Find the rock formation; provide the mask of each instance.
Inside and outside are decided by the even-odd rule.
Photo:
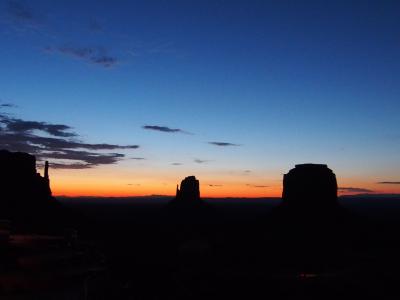
[[[286,174],[284,175],[283,182],[283,192],[282,196],[283,200],[283,205],[286,206],[297,209],[313,210],[328,209],[338,206],[337,195],[337,183],[335,174],[326,165],[320,164],[298,164]]]
[[[173,222],[187,225],[196,223],[198,224],[210,221],[213,217],[213,212],[209,204],[202,200],[201,201],[200,195],[199,180],[197,180],[195,176],[187,176],[181,183],[179,188],[177,185],[176,197],[169,202],[167,206],[167,210]]]
[[[181,182],[180,189],[179,189],[177,185],[176,196],[176,201],[178,202],[193,203],[197,203],[200,201],[200,197],[199,182],[196,178],[195,176],[188,176]]]
[[[43,178],[36,170],[36,157],[29,154],[20,152],[12,152],[5,150],[0,150],[0,164],[1,168],[0,179],[0,193],[1,197],[0,204],[0,218],[14,220],[30,219],[35,215],[38,219],[40,214],[47,210],[49,206],[54,206],[56,202],[52,196],[49,183],[48,162],[46,162]]]

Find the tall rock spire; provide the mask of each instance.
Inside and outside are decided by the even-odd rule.
[[[44,178],[48,180],[49,178],[49,174],[48,169],[49,171],[49,165],[48,161],[45,161],[44,176]]]

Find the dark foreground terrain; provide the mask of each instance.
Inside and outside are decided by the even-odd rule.
[[[221,299],[237,297],[248,299],[350,299],[356,297],[386,299],[397,299],[400,294],[398,289],[400,258],[400,197],[339,197],[345,213],[335,216],[328,214],[323,216],[291,215],[280,211],[281,199],[203,199],[205,206],[199,210],[171,210],[168,197],[120,198],[58,198],[68,216],[70,231],[47,233],[25,233],[9,224],[12,232],[8,247],[2,247],[3,267],[1,277],[1,299]],[[18,262],[19,268],[13,267],[10,257]]]
[[[280,199],[204,199],[208,204],[204,211],[171,212],[168,208],[168,198],[94,199],[75,199],[71,198],[59,199],[63,204],[74,212],[80,238],[93,244],[106,259],[104,270],[95,273],[85,281],[86,299],[210,299],[240,297],[248,299],[311,299],[348,299],[356,297],[387,299],[397,299],[400,294],[398,290],[400,258],[400,242],[399,231],[400,199],[395,197],[346,197],[338,199],[345,211],[340,217],[328,215],[314,217],[282,214],[279,209]]]

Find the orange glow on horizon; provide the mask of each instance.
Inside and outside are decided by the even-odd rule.
[[[128,197],[157,195],[174,196],[176,191],[176,186],[186,176],[179,174],[172,175],[167,172],[155,172],[147,171],[134,172],[131,170],[111,169],[95,170],[96,169],[81,170],[54,170],[51,175],[51,188],[54,196],[63,196],[76,197],[80,196],[103,197]],[[274,177],[266,177],[261,180],[258,178],[241,178],[229,176],[219,176],[211,177],[206,174],[199,174],[201,198],[218,198],[233,197],[242,198],[281,197],[282,191],[282,182],[278,179]],[[339,187],[361,187],[375,193],[400,193],[399,186],[385,186],[376,184],[375,180],[367,178],[358,179],[350,178],[344,178],[338,181]],[[358,194],[363,192],[339,191],[338,196],[345,195]]]
[[[151,170],[145,169],[137,170],[109,167],[111,168],[74,170],[53,170],[50,175],[50,185],[54,196],[68,196],[72,197],[83,196],[106,197],[128,197],[157,195],[174,196],[176,192],[176,187],[181,181],[189,172],[184,171],[184,175],[177,173],[172,173],[165,170]],[[197,177],[200,181],[200,189],[201,197],[207,198],[240,197],[252,198],[267,197],[281,197],[281,183],[268,184],[266,179],[239,178],[227,175],[218,175],[210,176],[197,171],[196,173],[200,173]]]
[[[108,197],[129,197],[154,195],[175,196],[176,185],[169,184],[163,187],[157,186],[142,186],[127,188],[123,188],[113,189],[107,186],[92,185],[90,186],[62,186],[60,185],[52,186],[52,191],[54,196],[67,196],[72,197],[85,196]],[[214,189],[200,185],[201,198],[223,198],[227,197],[248,198],[273,197],[281,197],[281,188],[271,189],[264,189],[260,188],[260,191],[254,190],[255,188],[244,187],[240,186],[235,187],[231,186],[225,188],[221,187],[215,188]]]
[[[102,178],[88,177],[84,178],[68,177],[57,178],[57,176],[53,176],[51,180],[51,188],[54,196],[68,196],[72,197],[83,196],[110,197],[128,197],[156,195],[174,196],[176,192],[176,187],[179,182],[171,180],[163,182],[159,182],[149,179],[143,179],[139,181],[141,183],[130,183],[126,180],[121,180],[117,178]],[[204,181],[200,180],[200,189],[201,197],[208,198],[241,197],[251,198],[268,197],[281,197],[282,186],[273,186],[269,187],[259,186],[249,186],[245,183],[229,182],[213,186],[208,184]]]
[[[69,184],[53,183],[51,185],[54,196],[63,196],[76,197],[80,196],[111,197],[130,197],[155,195],[174,196],[176,189],[176,183],[171,183],[157,184],[124,186],[116,185],[111,183],[107,184],[103,182],[94,182],[90,184],[86,183],[82,184],[76,183]],[[245,185],[231,185],[212,187],[200,184],[201,197],[206,198],[224,198],[228,197],[237,198],[281,197],[282,191],[282,187],[273,187],[263,188],[249,187]],[[400,193],[398,189],[381,189],[374,192],[381,194]],[[338,196],[357,194],[363,194],[360,192],[342,192],[338,191]]]

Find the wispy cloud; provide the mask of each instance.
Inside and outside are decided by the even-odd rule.
[[[154,41],[150,42],[140,41],[135,41],[135,45],[130,45],[126,51],[130,56],[135,57],[146,55],[154,56],[155,55],[170,55],[182,57],[182,54],[180,51],[178,52],[173,42],[171,41]],[[128,39],[131,40],[131,38],[129,35]],[[125,35],[124,38],[128,38]]]
[[[145,158],[141,157],[132,157],[129,159],[136,160],[145,160]]]
[[[224,185],[216,184],[210,184],[207,186],[212,187],[221,187]]]
[[[118,59],[114,56],[110,56],[105,48],[101,47],[77,47],[73,46],[53,47],[48,46],[43,49],[48,53],[57,53],[72,57],[78,59],[82,60],[88,63],[98,65],[107,68],[113,67],[118,63]]]
[[[52,168],[75,169],[81,169],[90,168],[101,165],[111,164],[115,164],[125,157],[125,154],[113,152],[109,153],[102,152],[108,150],[110,151],[128,149],[138,149],[139,145],[120,145],[104,143],[96,144],[83,142],[76,139],[80,136],[72,130],[71,126],[60,124],[53,124],[45,122],[27,121],[10,117],[0,112],[0,140],[2,147],[11,151],[21,151],[36,155],[39,160],[49,159],[52,163]]]
[[[209,160],[195,159],[194,158],[194,162],[200,164],[206,163],[210,161]]]
[[[45,21],[45,16],[41,15],[31,7],[24,3],[28,1],[21,2],[23,1],[12,0],[7,2],[5,8],[5,15],[2,16],[0,22],[10,28],[16,32],[21,33],[37,33],[42,32]]]
[[[236,144],[227,142],[218,142],[214,141],[212,142],[208,142],[208,144],[209,144],[222,147],[233,146],[241,146],[240,144]]]
[[[35,130],[39,130],[47,133],[54,136],[63,137],[71,137],[76,136],[77,133],[69,132],[72,128],[66,125],[58,124],[49,124],[45,122],[29,121],[25,121],[20,119],[10,118],[3,118],[0,116],[2,123],[6,125],[6,129],[14,133],[30,133]],[[9,107],[11,106],[6,106]]]
[[[256,188],[266,188],[270,186],[264,185],[258,185],[250,184],[246,184],[246,186]]]
[[[338,190],[340,192],[358,193],[372,193],[375,191],[368,189],[364,188],[352,187],[339,187]]]
[[[174,162],[175,163],[171,163],[171,165],[175,166],[179,166],[184,165],[182,163]]]
[[[190,133],[184,130],[177,128],[171,128],[166,126],[150,125],[145,125],[141,127],[146,130],[150,130],[162,132],[171,133],[181,133],[190,134]]]
[[[383,184],[396,185],[400,185],[400,181],[382,181],[380,182],[376,182],[379,184]]]
[[[13,104],[9,103],[0,103],[0,107],[5,108],[16,108],[17,106]]]
[[[36,15],[34,13],[31,7],[21,3],[20,1],[14,1],[8,1],[7,6],[7,11],[8,15],[12,17],[15,21],[22,22],[31,25],[36,25],[40,23],[40,18]]]
[[[50,167],[53,169],[69,169],[74,170],[83,169],[87,169],[93,167],[92,165],[83,163],[61,163],[51,162]]]

